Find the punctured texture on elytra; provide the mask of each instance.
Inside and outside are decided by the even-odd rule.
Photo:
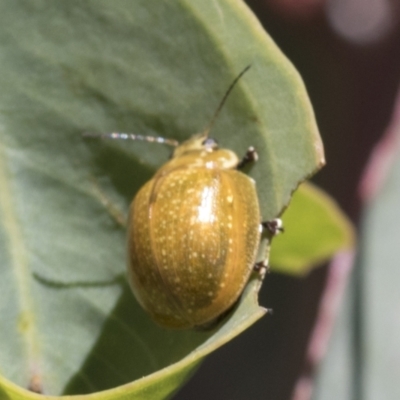
[[[235,303],[244,289],[253,268],[260,238],[260,213],[254,180],[233,168],[237,165],[237,156],[229,150],[190,150],[182,155],[179,146],[174,158],[162,167],[153,178],[141,188],[131,205],[128,242],[129,273],[130,283],[136,298],[158,324],[171,328],[190,328],[204,326],[216,319]]]

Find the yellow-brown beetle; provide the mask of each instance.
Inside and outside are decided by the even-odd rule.
[[[208,128],[204,133],[198,134],[176,147],[171,160],[161,167],[150,181],[141,188],[131,204],[128,226],[128,274],[131,287],[138,301],[157,323],[165,327],[178,329],[208,327],[236,303],[244,288],[254,267],[263,225],[272,228],[267,224],[261,224],[260,210],[254,180],[238,170],[243,164],[256,158],[255,150],[251,147],[242,161],[231,150],[218,148],[216,141],[207,137],[208,133],[231,89],[248,68],[245,68],[233,82],[221,102]],[[129,134],[112,133],[102,137],[142,139],[175,145],[174,140]]]
[[[206,326],[226,311],[235,303],[242,292],[253,268],[260,239],[260,212],[254,181],[237,169],[239,158],[230,150],[216,148],[215,142],[200,134],[181,144],[175,151],[172,159],[158,170],[154,177],[141,188],[131,205],[129,221],[128,246],[128,270],[131,287],[139,302],[160,325],[172,328],[188,328]]]

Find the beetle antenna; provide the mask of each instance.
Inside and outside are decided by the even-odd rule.
[[[173,139],[161,137],[142,135],[130,133],[121,133],[117,132],[109,133],[84,132],[83,135],[84,137],[93,138],[107,139],[128,140],[136,140],[145,141],[153,143],[159,143],[168,145],[176,148],[179,144],[179,142]]]
[[[233,81],[228,88],[218,106],[210,122],[204,131],[204,136],[208,137],[208,135],[214,124],[229,95],[241,77],[250,69],[251,65],[248,65],[243,69]]]

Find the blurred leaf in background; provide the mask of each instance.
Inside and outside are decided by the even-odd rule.
[[[351,223],[338,206],[327,194],[308,182],[302,184],[294,194],[290,205],[283,215],[284,234],[275,238],[272,246],[270,262],[273,271],[287,273],[295,275],[304,275],[314,267],[322,264],[327,261],[338,251],[352,249],[355,244],[355,234]]]
[[[400,95],[398,95],[394,109],[392,120],[385,134],[373,151],[360,185],[360,193],[365,205],[361,226],[360,245],[358,257],[351,285],[349,285],[329,352],[322,366],[319,376],[316,396],[317,400],[342,399],[388,400],[400,398],[400,387],[398,383],[398,372],[400,368],[400,319],[399,315],[400,297],[399,285],[400,281],[399,263],[400,257],[400,183]]]

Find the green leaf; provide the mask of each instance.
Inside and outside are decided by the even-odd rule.
[[[354,227],[338,206],[327,194],[310,183],[304,182],[294,194],[291,203],[284,213],[282,218],[285,232],[274,239],[270,259],[272,270],[297,275],[303,275],[307,273],[314,267],[330,259],[336,252],[354,247],[355,241]]]
[[[395,149],[393,163],[388,153],[386,160],[382,160],[385,167],[392,166],[383,184],[383,189],[372,203],[367,208],[362,225],[363,237],[361,245],[361,259],[363,270],[364,284],[361,311],[364,311],[363,328],[364,335],[362,344],[364,367],[363,392],[368,394],[365,399],[381,398],[386,399],[394,399],[400,397],[400,389],[398,379],[398,372],[400,368],[400,322],[399,317],[400,295],[399,285],[400,281],[400,270],[399,266],[400,254],[400,158],[399,135],[400,119],[397,111],[396,126],[394,130],[391,144]],[[400,102],[398,97],[397,107],[399,111]]]
[[[121,400],[134,398],[135,400],[164,399],[181,385],[202,358],[234,337],[264,315],[265,310],[257,306],[257,295],[260,283],[256,276],[246,288],[241,301],[235,312],[216,332],[206,333],[181,332],[178,337],[169,336],[169,340],[165,340],[163,332],[159,333],[154,339],[153,346],[176,346],[175,340],[183,341],[183,347],[188,346],[189,342],[193,343],[196,336],[199,346],[178,362],[153,374],[118,388],[100,392],[96,395],[96,400],[103,400],[116,399]],[[42,397],[25,390],[0,377],[0,399],[44,399]],[[99,359],[94,359],[90,361],[92,365],[87,365],[81,373],[86,373],[99,368]],[[107,379],[107,371],[95,371],[96,374],[100,374],[102,379]],[[115,334],[115,327],[109,326],[104,331],[114,330],[114,340],[118,339]],[[89,399],[87,395],[73,397],[77,400]],[[130,357],[126,366],[134,361]],[[125,356],[129,354],[129,349],[125,349]],[[119,362],[124,363],[123,357],[120,356]],[[113,354],[109,354],[110,359],[114,359]],[[161,339],[164,343],[156,343]],[[148,344],[153,340],[148,338]],[[132,333],[129,338],[134,339]],[[152,329],[147,327],[149,333]],[[125,320],[130,318],[126,315]],[[111,340],[108,335],[107,341]],[[110,331],[104,334],[109,335]],[[121,335],[122,340],[126,339]]]
[[[387,400],[400,398],[400,388],[398,380],[398,372],[400,368],[400,322],[399,318],[400,292],[399,288],[400,276],[399,262],[400,258],[400,150],[399,143],[400,113],[400,97],[397,97],[393,118],[385,134],[373,151],[362,180],[362,186],[365,204],[360,227],[360,239],[359,252],[351,281],[338,314],[338,319],[329,350],[319,374],[316,400],[332,400],[337,399],[350,400],[355,398],[355,394],[366,400],[382,399]]]
[[[205,128],[232,79],[249,63],[252,67],[235,88],[223,109],[212,132],[221,144],[243,155],[251,144],[257,148],[261,160],[249,171],[257,183],[264,220],[275,217],[289,201],[292,192],[299,182],[323,165],[323,150],[307,95],[298,74],[283,56],[241,0],[221,1],[90,0],[86,1],[7,0],[0,3],[0,221],[0,322],[0,390],[11,399],[39,398],[9,384],[8,379],[24,388],[32,385],[48,394],[85,393],[108,389],[145,377],[137,382],[100,394],[95,398],[114,399],[130,398],[135,393],[162,399],[177,388],[203,356],[239,333],[262,315],[252,285],[235,313],[214,332],[174,332],[159,328],[152,323],[133,299],[125,280],[125,229],[120,224],[136,191],[168,157],[169,151],[163,147],[144,143],[121,143],[83,140],[82,131],[126,131],[184,139]]]

